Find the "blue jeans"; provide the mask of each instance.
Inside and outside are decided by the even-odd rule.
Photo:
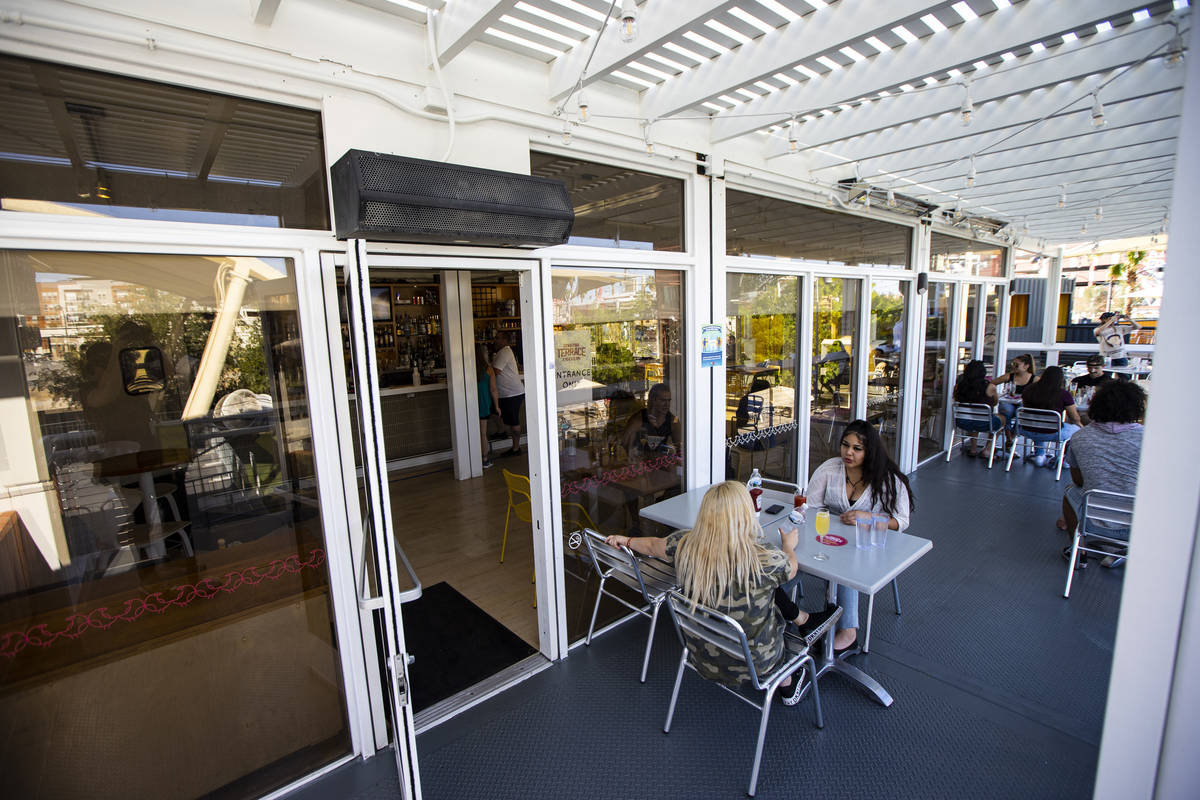
[[[1035,455],[1043,455],[1045,451],[1044,443],[1053,442],[1066,442],[1076,432],[1080,430],[1080,426],[1070,423],[1064,422],[1060,431],[1056,437],[1054,434],[1025,434],[1025,436],[1036,443],[1035,450]]]
[[[843,608],[843,612],[836,626],[837,631],[852,628],[857,629],[859,624],[858,620],[859,592],[839,583],[836,593],[837,604]]]

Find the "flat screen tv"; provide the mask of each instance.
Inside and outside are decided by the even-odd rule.
[[[392,320],[391,292],[390,287],[371,287],[371,294],[372,318],[374,322],[386,322]]]

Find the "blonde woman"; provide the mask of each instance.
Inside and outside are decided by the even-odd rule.
[[[789,618],[804,630],[813,630],[830,617],[835,607],[810,614],[799,610],[778,587],[795,577],[799,568],[794,551],[798,543],[798,530],[781,531],[782,549],[764,540],[746,487],[739,482],[727,481],[711,487],[701,502],[695,526],[690,531],[678,531],[665,538],[610,536],[606,539],[611,546],[626,546],[639,553],[674,563],[685,594],[694,603],[714,608],[738,620],[746,634],[758,674],[767,674],[783,660],[785,618]],[[700,652],[693,654],[703,676],[733,686],[749,681],[748,668],[723,653]],[[789,681],[781,691],[782,702],[790,706],[798,702],[801,681]]]

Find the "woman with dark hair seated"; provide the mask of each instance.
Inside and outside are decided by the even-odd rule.
[[[825,509],[839,515],[843,524],[853,525],[861,514],[882,513],[890,516],[888,528],[901,532],[908,528],[911,510],[915,506],[909,480],[889,456],[877,430],[869,422],[860,419],[847,424],[840,443],[840,457],[828,460],[818,467],[808,484],[807,502],[814,509]],[[835,651],[845,650],[855,643],[858,624],[858,592],[839,584],[836,603],[844,609],[834,641]]]
[[[994,384],[989,381],[986,374],[986,367],[981,360],[976,359],[969,362],[956,383],[953,394],[953,400],[957,403],[984,404],[989,406],[994,410],[1000,401]],[[965,422],[957,426],[964,430],[978,432],[1003,431],[1007,422],[1005,415],[993,413],[990,422],[990,429],[987,423],[979,422]],[[965,453],[970,457],[978,457],[981,453],[981,448],[977,437],[971,437],[971,448]]]
[[[1140,421],[1145,414],[1146,394],[1136,383],[1109,381],[1100,385],[1092,399],[1089,411],[1092,422],[1071,438],[1071,476],[1073,485],[1067,487],[1062,503],[1063,517],[1056,522],[1059,529],[1073,532],[1077,525],[1085,491],[1094,489],[1131,494],[1135,493],[1144,430]],[[1121,539],[1128,539],[1129,528],[1116,528],[1105,531],[1105,535]],[[1077,568],[1087,567],[1086,554],[1080,552]],[[1105,559],[1105,566],[1115,566],[1115,560]],[[1069,546],[1064,553],[1069,559]],[[1098,526],[1109,527],[1099,521]]]
[[[1051,410],[1066,416],[1056,441],[1065,443],[1083,426],[1070,392],[1066,388],[1065,377],[1062,369],[1056,365],[1045,368],[1040,378],[1025,389],[1022,395],[1022,404],[1023,408]],[[1052,435],[1039,435],[1032,438],[1036,441],[1034,461],[1039,467],[1047,464],[1044,442],[1055,441]]]

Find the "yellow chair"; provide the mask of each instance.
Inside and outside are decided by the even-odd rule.
[[[502,470],[508,493],[508,505],[506,511],[506,518],[500,558],[500,563],[503,563],[511,517],[514,513],[521,522],[532,522],[532,508],[529,477],[512,473],[506,469]],[[564,501],[562,505],[564,516],[563,524],[565,532],[582,531],[585,527],[598,530],[585,507],[578,503]],[[567,510],[576,510],[582,518],[567,518]]]

